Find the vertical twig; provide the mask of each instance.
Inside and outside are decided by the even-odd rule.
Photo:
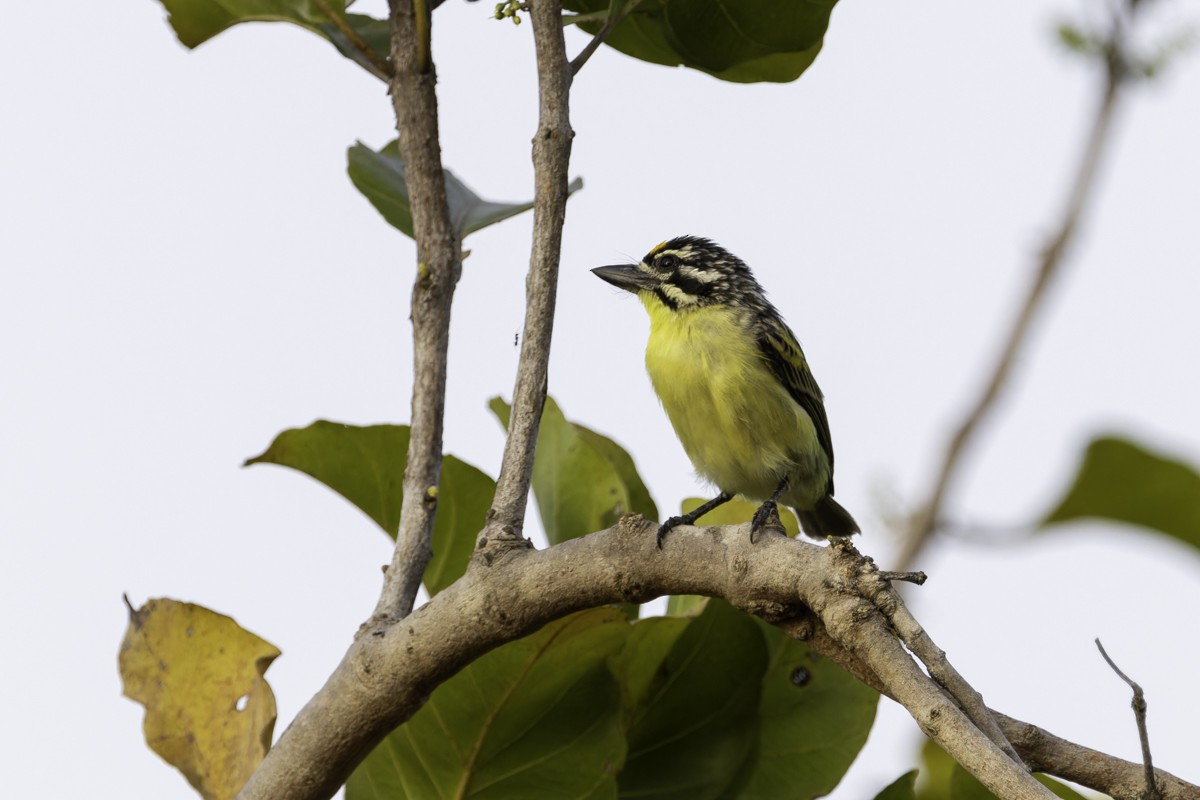
[[[1134,712],[1141,745],[1146,786],[1143,796],[1143,800],[1161,800],[1161,794],[1157,786],[1149,743],[1146,719],[1147,705],[1142,688],[1121,670],[1117,666],[1109,656],[1097,637],[1095,643],[1104,659],[1110,667],[1133,691],[1131,706]]]
[[[548,361],[553,325],[562,234],[568,190],[567,173],[573,136],[569,115],[570,66],[566,56],[560,0],[536,0],[530,8],[539,83],[539,126],[533,140],[533,160],[535,171],[535,206],[530,266],[526,281],[526,315],[506,445],[493,503],[488,515],[487,536],[494,541],[521,538],[538,431],[548,380]]]
[[[1043,251],[1025,300],[1014,320],[987,384],[953,434],[936,475],[929,498],[913,517],[897,561],[897,570],[908,570],[939,525],[939,514],[966,447],[993,406],[1008,381],[1016,358],[1024,345],[1033,321],[1044,300],[1051,281],[1057,273],[1085,211],[1104,150],[1107,145],[1120,91],[1129,75],[1124,63],[1124,27],[1120,13],[1116,11],[1106,53],[1106,79],[1083,154],[1075,174],[1063,215],[1057,230]]]
[[[399,151],[405,165],[405,177],[411,201],[418,265],[410,303],[413,332],[413,384],[410,438],[404,480],[404,498],[396,545],[375,612],[377,618],[399,618],[409,615],[431,552],[431,539],[441,462],[450,313],[454,291],[461,272],[460,241],[450,221],[440,150],[434,68],[430,56],[430,20],[427,5],[420,0],[391,0],[392,52],[393,75],[391,90],[397,121]]]

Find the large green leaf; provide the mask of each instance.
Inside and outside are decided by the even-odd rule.
[[[1146,449],[1130,441],[1114,437],[1100,437],[1088,446],[1072,486],[1054,510],[1045,517],[1042,526],[1083,518],[1101,518],[1139,525],[1164,533],[1200,549],[1200,474],[1190,465]]]
[[[610,439],[567,420],[552,398],[547,397],[541,417],[532,483],[544,529],[551,545],[609,527],[624,513],[635,512],[652,519],[657,517],[657,510],[628,453]],[[488,405],[507,428],[510,406],[497,396]]]
[[[394,140],[376,152],[359,141],[347,151],[348,173],[353,184],[370,202],[389,224],[411,237],[413,233],[410,199],[406,184],[404,166],[399,153],[397,142]],[[445,170],[446,193],[452,223],[460,238],[480,229],[531,209],[534,201],[519,203],[499,203],[482,199],[463,183],[450,170]],[[569,195],[583,187],[582,179],[576,178],[568,188]]]
[[[834,790],[865,743],[874,721],[879,694],[836,665],[771,625],[755,619],[771,656],[763,679],[756,743],[738,778],[736,797],[821,797]]]
[[[701,800],[720,797],[733,784],[753,744],[763,674],[767,664],[767,651],[762,637],[751,618],[722,602],[712,601],[695,619],[663,618],[640,621],[634,630],[647,626],[646,636],[629,642],[639,650],[624,653],[614,664],[632,698],[627,700],[628,754],[619,778],[620,797],[644,800]]]
[[[696,525],[739,525],[749,522],[759,505],[738,496],[704,515],[696,521]],[[679,595],[669,597],[667,611],[669,615],[689,615],[697,604],[705,599],[692,595]],[[778,506],[779,515],[788,537],[796,537],[800,531],[798,520],[790,508],[783,506]],[[681,505],[681,511],[686,514],[706,502],[704,498],[691,497],[684,500]]]
[[[910,770],[883,789],[873,800],[915,800],[916,796],[914,790],[915,782],[918,772],[917,770]]]
[[[387,76],[363,54],[313,0],[161,0],[169,15],[168,20],[182,43],[189,48],[194,48],[234,25],[247,22],[290,22],[328,39],[342,54],[382,79]],[[346,23],[383,60],[388,59],[390,44],[388,21],[357,14],[345,14],[345,0],[328,0],[327,6]]]
[[[796,79],[812,64],[821,48],[835,0],[645,0],[634,5],[632,12],[610,32],[605,44],[641,60],[672,66],[681,65],[702,71],[729,82],[788,82]],[[564,8],[599,18],[579,26],[592,33],[598,31],[611,0],[564,0]]]
[[[620,649],[629,634],[629,625],[617,609],[592,609],[549,624],[539,632],[492,651],[437,688],[419,712],[385,739],[352,775],[346,786],[346,800],[386,800],[444,798],[507,800],[514,798],[614,798],[617,774],[624,760],[625,746],[621,722],[619,689],[605,662]]]
[[[307,474],[343,496],[369,516],[393,539],[397,536],[403,499],[403,480],[410,428],[398,425],[353,426],[319,419],[305,428],[282,431],[263,453],[247,460],[244,464],[270,463],[288,467]],[[423,579],[432,595],[462,576],[473,550],[476,535],[482,530],[495,488],[494,481],[482,471],[448,454],[443,459],[433,537],[433,556]]]

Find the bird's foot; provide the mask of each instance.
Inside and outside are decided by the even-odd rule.
[[[767,500],[758,508],[752,518],[750,534],[751,542],[756,542],[760,532],[768,528],[779,530],[783,528],[777,509],[777,502],[773,500]]]

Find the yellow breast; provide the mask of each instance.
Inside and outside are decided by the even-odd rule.
[[[722,490],[761,500],[771,495],[782,476],[787,475],[793,486],[783,499],[790,505],[809,509],[824,493],[830,469],[808,414],[794,401],[761,356],[756,342],[737,312],[723,307],[672,310],[655,297],[643,292],[642,300],[652,319],[645,363],[657,394],[679,438],[698,473]]]

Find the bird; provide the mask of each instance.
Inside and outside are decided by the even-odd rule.
[[[776,517],[778,502],[794,508],[806,536],[820,539],[860,532],[853,516],[834,500],[834,454],[823,396],[797,338],[742,260],[706,237],[680,236],[656,245],[639,263],[596,267],[590,271],[608,283],[637,295],[648,312],[651,326],[644,360],[654,389],[698,475],[720,490],[717,496],[688,513],[667,519],[657,530],[656,543],[660,550],[670,529],[691,523],[739,494],[760,503],[751,520],[751,540]]]

